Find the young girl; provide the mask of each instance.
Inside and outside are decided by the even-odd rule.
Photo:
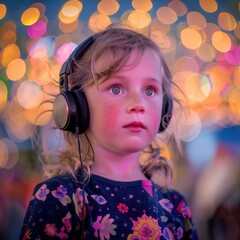
[[[46,172],[51,178],[37,185],[27,211],[21,233],[21,239],[119,239],[197,239],[197,235],[192,222],[190,210],[184,198],[177,192],[165,186],[157,184],[159,178],[165,177],[167,183],[171,174],[171,170],[165,158],[161,157],[158,145],[155,140],[157,133],[162,131],[166,128],[170,118],[173,97],[171,91],[172,82],[170,73],[157,45],[148,38],[140,34],[127,29],[119,28],[110,28],[91,37],[78,47],[63,66],[60,75],[60,86],[61,92],[55,100],[53,108],[53,117],[58,128],[64,130],[65,142],[65,147],[60,154],[58,164],[54,166],[47,166]]]

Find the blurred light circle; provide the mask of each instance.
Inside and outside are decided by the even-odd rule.
[[[43,36],[46,32],[47,28],[47,24],[43,21],[39,20],[28,28],[28,36],[32,39],[37,39]]]
[[[15,81],[19,80],[25,75],[26,71],[26,65],[25,61],[19,58],[18,58],[16,59],[15,59],[8,64],[6,71],[7,76],[10,80]]]
[[[134,9],[139,11],[146,12],[150,11],[152,9],[153,5],[151,0],[133,0],[132,3],[132,7],[133,5]]]
[[[196,51],[198,57],[204,62],[212,62],[216,56],[216,52],[212,45],[206,42],[204,42]]]
[[[68,42],[70,43],[61,44],[63,45],[59,46],[55,52],[55,56],[58,62],[58,63],[63,64],[68,58],[73,51],[77,46],[77,44],[72,42]]]
[[[17,98],[20,105],[26,109],[29,109],[37,106],[41,103],[42,99],[42,92],[39,86],[33,81],[25,80],[26,81],[22,82],[17,91]]]
[[[7,161],[6,161],[4,166],[3,167],[3,168],[8,169],[9,169],[13,168],[16,164],[19,158],[19,151],[17,146],[16,143],[15,144],[12,140],[5,138],[1,139],[1,140],[5,145],[7,148],[8,154],[7,154],[8,156]]]
[[[0,78],[0,114],[3,111],[7,104],[8,92],[7,86],[5,85],[3,81],[2,82]]]
[[[102,31],[106,29],[112,22],[111,20],[106,14],[98,13],[97,13],[96,12],[92,14],[89,20],[89,22],[88,24],[90,29],[95,32]]]
[[[231,46],[231,40],[229,36],[225,33],[221,31],[217,31],[213,33],[212,38],[212,43],[215,48],[219,51],[222,52],[226,52],[230,50]]]
[[[9,63],[15,59],[20,58],[20,50],[18,46],[15,44],[13,43],[8,45],[3,49],[2,56],[2,65],[6,67]]]
[[[192,11],[188,13],[186,18],[187,20],[188,25],[192,28],[197,30],[202,29],[204,29],[206,25],[206,20],[204,16],[199,12],[196,11]]]
[[[177,15],[178,16],[182,16],[186,15],[188,11],[187,6],[183,2],[179,0],[180,1],[177,1],[173,0],[169,2],[168,7],[169,7],[174,10]]]
[[[39,18],[40,17],[40,13],[39,9],[38,9],[34,7],[29,7],[31,8],[26,9],[24,12],[21,17],[21,21],[23,25],[29,26],[35,23]]]
[[[231,14],[227,12],[221,12],[220,14],[219,12],[218,19],[218,23],[221,28],[227,31],[231,31],[235,29],[237,25],[235,17]]]
[[[199,0],[199,3],[202,9],[206,12],[211,13],[216,12],[218,8],[218,4],[216,0]]]
[[[182,44],[187,48],[192,49],[196,49],[200,47],[202,43],[202,39],[200,34],[197,30],[189,28],[186,28],[181,31],[181,36],[180,36]]]
[[[177,21],[177,15],[175,11],[169,7],[160,7],[157,11],[156,13],[157,15],[158,20],[163,23],[168,25],[172,24]]]
[[[210,93],[211,89],[211,83],[207,77],[199,73],[194,73],[190,75],[189,75],[185,82],[185,91],[188,97],[196,102],[200,102],[207,98],[207,97]]]
[[[7,9],[5,4],[0,4],[0,20],[4,18],[7,12]]]
[[[239,117],[240,120],[240,92],[237,88],[237,90],[232,90],[229,95],[229,106],[232,112]]]
[[[228,51],[224,53],[225,57],[225,58],[229,64],[239,66],[240,64],[240,47],[234,44],[232,44],[231,47],[232,48]]]
[[[186,112],[180,111],[174,114],[174,117],[176,121],[176,136],[181,140],[185,142],[187,142],[191,141],[197,137],[201,130],[201,121],[197,113],[190,109],[188,112]]]
[[[109,16],[114,14],[118,11],[120,6],[118,2],[115,0],[102,0],[98,3],[97,8],[100,13],[101,13],[105,14]]]
[[[3,169],[6,164],[8,160],[9,156],[9,154],[8,149],[5,143],[0,138],[0,170],[2,167]]]
[[[128,20],[129,24],[135,28],[139,29],[143,29],[147,27],[151,22],[151,17],[148,13],[135,10],[133,11],[131,11],[128,16]]]
[[[240,66],[236,66],[234,70],[233,75],[234,82],[237,88],[240,90]]]

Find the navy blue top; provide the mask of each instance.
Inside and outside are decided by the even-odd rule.
[[[94,239],[128,240],[187,239],[198,239],[196,231],[192,222],[190,209],[183,196],[176,191],[170,189],[166,190],[160,187],[149,180],[143,180],[128,182],[123,182],[115,181],[95,175],[91,175],[89,182],[86,184],[84,194],[82,190],[82,184],[69,175],[63,175],[52,178],[41,183],[36,186],[25,217],[21,233],[20,239],[80,239],[84,231],[85,239],[95,240]],[[83,197],[85,198],[84,213],[82,213],[83,207]]]

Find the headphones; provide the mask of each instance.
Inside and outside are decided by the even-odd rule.
[[[60,94],[56,96],[53,105],[53,119],[57,127],[62,130],[82,134],[88,129],[89,125],[90,116],[89,111],[87,100],[83,90],[79,89],[69,89],[68,80],[69,75],[74,72],[74,67],[76,60],[80,60],[84,54],[94,42],[94,36],[91,36],[84,41],[73,51],[69,57],[64,63],[61,68],[59,76],[59,80]],[[163,100],[162,112],[162,116],[158,132],[162,132],[166,129],[170,122],[172,114],[173,105],[173,101],[169,95],[165,94]]]

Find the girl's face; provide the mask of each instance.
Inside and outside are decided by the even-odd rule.
[[[115,73],[108,79],[104,82],[98,85],[94,84],[86,88],[85,92],[88,102],[90,114],[90,124],[87,133],[94,149],[96,148],[116,154],[126,154],[135,153],[143,150],[146,146],[150,144],[156,135],[160,124],[162,105],[163,94],[162,87],[162,71],[160,59],[156,53],[152,50],[148,48],[137,63],[129,67],[129,64],[133,63],[137,56],[137,52],[133,52],[130,56],[125,66],[119,71]],[[98,64],[101,64],[99,60]]]

